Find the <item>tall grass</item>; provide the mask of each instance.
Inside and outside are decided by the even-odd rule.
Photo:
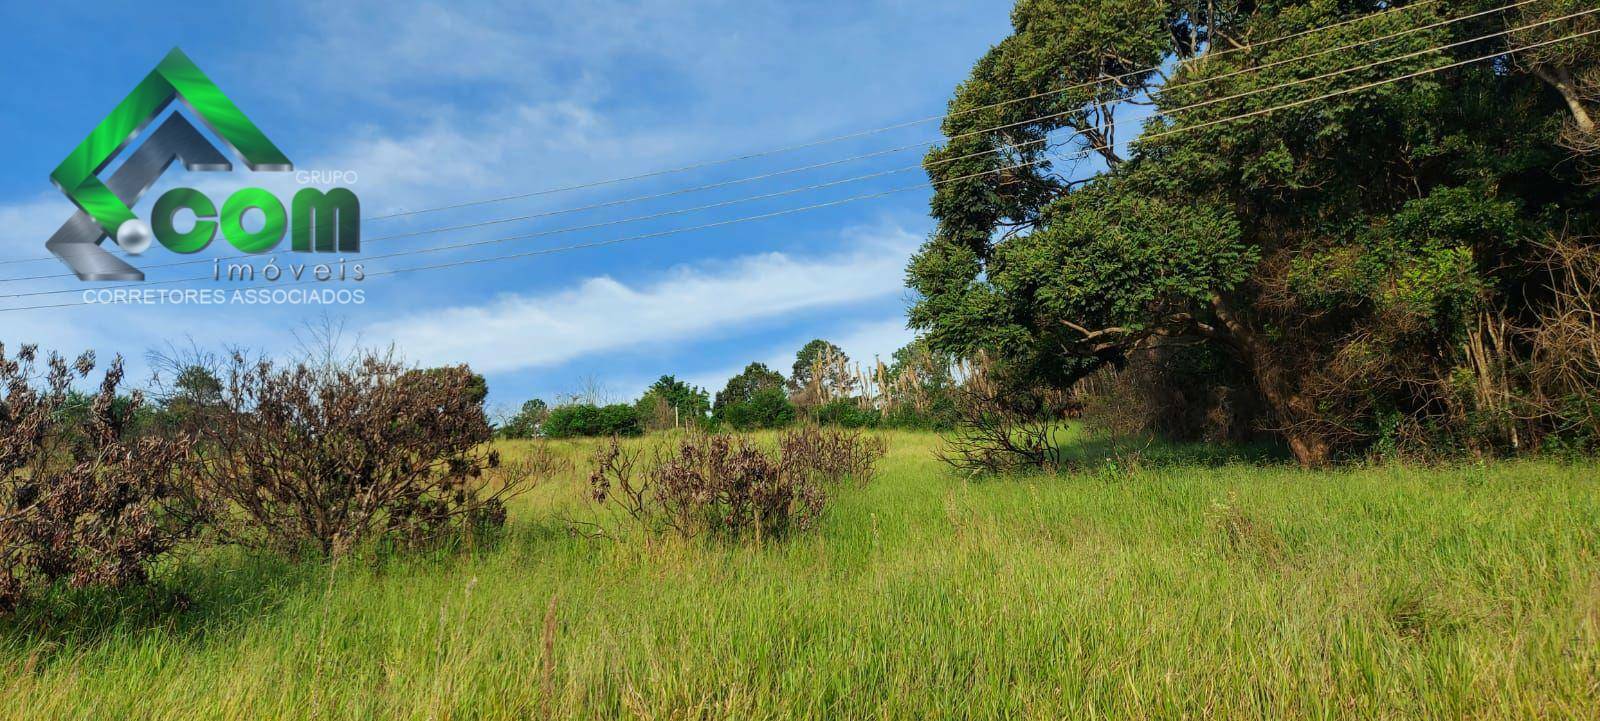
[[[644,538],[598,542],[569,534],[561,517],[606,522],[584,498],[585,460],[594,442],[563,443],[578,467],[516,501],[507,537],[447,552],[308,567],[228,551],[183,559],[163,575],[188,598],[63,597],[0,628],[0,718],[829,718],[1600,718],[1600,486],[1594,467],[1531,462],[1447,469],[1383,467],[1324,472],[1224,461],[982,481],[957,479],[933,459],[933,436],[889,432],[890,451],[874,484],[846,490],[816,531],[763,547]]]

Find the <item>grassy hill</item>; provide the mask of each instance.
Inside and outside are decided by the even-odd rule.
[[[896,718],[1233,718],[1600,717],[1600,480],[1594,466],[1529,462],[1433,469],[1382,467],[1313,472],[1273,463],[1199,461],[1131,464],[1125,458],[1062,477],[961,480],[936,460],[933,435],[889,432],[889,453],[871,485],[846,489],[815,531],[765,547],[629,537],[614,541],[574,536],[569,520],[611,522],[585,500],[588,442],[562,442],[575,468],[517,501],[506,537],[426,555],[298,565],[229,551],[186,557],[164,572],[186,599],[66,596],[0,626],[0,717],[7,718]]]

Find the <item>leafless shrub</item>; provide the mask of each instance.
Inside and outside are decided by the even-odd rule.
[[[621,509],[630,519],[651,532],[671,532],[688,539],[707,534],[728,538],[774,539],[809,527],[820,517],[831,491],[846,478],[865,483],[883,449],[881,441],[869,440],[856,433],[807,429],[780,436],[777,453],[767,452],[746,439],[717,434],[693,434],[672,445],[658,447],[648,465],[640,464],[640,452],[626,450],[616,438],[598,452],[590,482],[592,499]]]
[[[116,395],[124,374],[120,357],[112,362],[94,395],[81,398],[70,389],[73,379],[87,377],[94,367],[93,354],[85,353],[72,364],[52,353],[40,369],[37,348],[25,345],[11,358],[0,344],[0,463],[0,612],[14,608],[34,586],[65,581],[75,587],[120,587],[146,581],[150,565],[196,528],[199,511],[179,489],[173,471],[191,448],[188,436],[130,438],[129,427],[144,401],[137,392],[123,398]]]
[[[505,516],[504,499],[520,491],[535,470],[527,463],[503,467],[498,453],[486,448],[491,434],[471,372],[465,366],[412,370],[389,355],[364,350],[344,358],[326,354],[282,367],[235,352],[224,374],[223,409],[205,429],[198,468],[204,491],[225,502],[235,512],[218,522],[223,534],[246,545],[290,552],[308,550],[339,556],[369,539],[385,538],[413,545],[435,540],[448,531],[501,525]]]
[[[1535,322],[1513,330],[1526,342],[1530,350],[1526,374],[1528,392],[1511,404],[1525,420],[1542,420],[1556,432],[1600,441],[1600,247],[1572,238],[1555,238],[1540,244],[1539,257],[1551,295],[1540,307]]]
[[[1013,388],[998,379],[991,365],[981,357],[965,366],[962,383],[953,392],[958,420],[955,430],[945,436],[939,458],[957,470],[972,475],[1011,472],[1027,469],[1055,470],[1063,464],[1063,450],[1056,437],[1061,421],[1076,404],[1071,395],[1051,389],[1035,388]]]

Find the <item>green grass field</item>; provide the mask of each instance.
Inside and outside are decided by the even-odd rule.
[[[889,454],[871,486],[845,489],[818,530],[766,547],[631,538],[619,543],[574,537],[564,519],[595,519],[584,493],[586,443],[562,444],[578,467],[517,501],[506,538],[458,551],[329,565],[298,565],[226,552],[182,559],[161,580],[189,596],[183,611],[125,599],[65,598],[6,622],[0,637],[0,717],[21,719],[388,718],[1377,718],[1600,718],[1600,480],[1594,466],[1528,462],[1432,469],[1385,467],[1309,472],[1277,464],[1190,462],[1042,477],[963,481],[935,460],[933,435],[891,433]]]

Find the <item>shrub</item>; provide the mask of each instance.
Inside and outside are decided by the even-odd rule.
[[[1517,370],[1526,389],[1519,392],[1504,387],[1508,382],[1482,378],[1496,374],[1495,356],[1503,356],[1505,352],[1481,351],[1475,355],[1483,359],[1474,363],[1479,382],[1472,384],[1478,397],[1473,404],[1489,417],[1513,416],[1527,438],[1544,436],[1546,444],[1600,451],[1600,247],[1594,238],[1579,239],[1560,237],[1538,242],[1535,252],[1546,277],[1549,298],[1537,304],[1532,324],[1512,330],[1530,351],[1530,360]],[[1482,333],[1472,334],[1473,346],[1494,345],[1481,340]],[[1495,417],[1496,425],[1513,425]],[[1513,446],[1518,438],[1512,433]]]
[[[806,426],[781,435],[778,443],[780,459],[825,482],[832,483],[842,479],[851,479],[864,484],[874,475],[876,463],[886,453],[886,445],[881,438],[850,432]]]
[[[591,437],[596,436],[638,436],[644,432],[634,407],[624,404],[598,406],[591,404],[572,404],[551,409],[542,427],[544,434],[551,438]]]
[[[124,398],[116,394],[124,374],[120,357],[114,360],[85,408],[70,408],[74,395],[68,388],[74,378],[85,378],[94,367],[93,354],[85,354],[70,365],[58,355],[50,355],[40,378],[35,347],[25,346],[11,359],[0,344],[0,463],[0,611],[14,609],[35,587],[64,581],[75,587],[119,587],[147,581],[150,565],[196,528],[200,510],[179,489],[173,471],[192,447],[189,437],[179,434],[133,438],[128,425],[139,415],[144,399],[136,392]]]
[[[574,404],[555,407],[549,413],[542,428],[545,435],[552,438],[567,438],[594,434],[599,426],[599,407],[591,404]]]
[[[729,402],[720,409],[721,418],[730,426],[738,430],[772,429],[785,427],[793,423],[796,417],[796,407],[790,402],[782,388],[774,386],[757,391],[747,400]]]
[[[235,353],[226,376],[225,409],[206,430],[198,469],[205,491],[235,509],[220,526],[226,536],[246,545],[290,552],[309,550],[337,556],[370,539],[383,538],[414,545],[439,538],[448,530],[500,525],[504,518],[504,498],[521,490],[531,467],[501,468],[499,455],[483,446],[491,438],[475,376],[464,366],[413,371],[390,357],[364,351],[347,360],[314,365],[302,361],[280,369],[268,360],[252,362]]]
[[[985,359],[973,365],[965,382],[952,392],[959,420],[954,429],[944,437],[945,446],[939,453],[940,459],[959,471],[975,475],[1037,469],[1052,471],[1060,467],[1064,459],[1063,450],[1056,436],[1060,421],[1070,410],[1074,402],[1067,394],[1052,389],[1019,387],[1006,381]]]
[[[866,440],[856,434],[808,429],[782,435],[775,453],[766,451],[747,440],[726,435],[694,434],[671,446],[659,447],[648,467],[640,468],[638,452],[628,452],[616,438],[597,453],[595,469],[590,478],[591,495],[596,502],[621,508],[631,519],[651,532],[673,532],[687,539],[707,534],[728,539],[771,539],[809,528],[823,512],[830,491],[848,477],[864,484],[871,476],[876,459],[883,454],[882,442]]]

